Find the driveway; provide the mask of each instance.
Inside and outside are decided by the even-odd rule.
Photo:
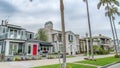
[[[41,66],[54,64],[58,64],[59,62],[59,60],[57,59],[45,59],[43,60],[35,60],[27,61],[23,61],[9,62],[0,62],[0,68],[28,68],[37,66]],[[85,60],[83,59],[87,56],[80,55],[78,56],[77,56],[73,58],[67,58],[67,62],[72,63],[73,62],[80,61]],[[95,56],[95,58],[102,58],[112,56],[114,55],[112,54],[108,55],[103,55]],[[61,61],[62,63],[62,58]]]

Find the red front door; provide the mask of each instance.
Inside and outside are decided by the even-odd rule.
[[[37,55],[37,45],[35,43],[33,46],[33,55]]]

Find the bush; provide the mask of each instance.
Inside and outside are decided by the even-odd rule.
[[[120,58],[120,55],[116,55],[113,57],[117,58]]]
[[[22,59],[18,56],[17,55],[14,59],[16,60],[14,61],[20,61]]]

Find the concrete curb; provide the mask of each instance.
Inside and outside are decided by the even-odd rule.
[[[120,63],[120,61],[116,62],[103,66],[99,68],[106,68],[115,64]]]

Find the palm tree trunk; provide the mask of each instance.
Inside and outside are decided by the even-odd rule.
[[[114,31],[115,31],[116,41],[118,48],[119,46],[119,42],[117,32],[115,24],[114,19],[112,19]],[[116,46],[116,48],[117,48],[117,47]]]
[[[111,28],[113,36],[113,42],[115,47],[115,51],[116,55],[118,55],[117,50],[115,39],[114,28],[113,30],[113,25],[112,21],[111,16],[109,17]]]
[[[60,4],[61,16],[61,21],[62,29],[63,41],[63,64],[62,68],[66,68],[66,44],[65,33],[65,29],[64,16],[64,7],[63,0],[60,0]]]
[[[88,21],[89,33],[90,37],[90,41],[91,53],[92,59],[94,59],[93,46],[92,38],[91,27],[90,19],[89,10],[88,0],[86,0],[87,13]]]

